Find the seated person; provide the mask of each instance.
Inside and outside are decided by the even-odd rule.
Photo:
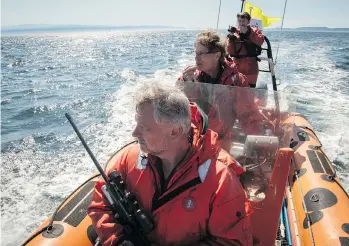
[[[252,245],[252,239],[250,219],[246,214],[246,195],[233,169],[228,167],[234,163],[234,159],[217,145],[217,134],[203,125],[203,117],[198,109],[194,104],[190,104],[188,99],[178,88],[154,83],[147,84],[137,92],[135,115],[136,125],[132,135],[138,140],[138,144],[128,146],[119,153],[115,162],[108,171],[115,170],[120,172],[128,190],[135,194],[140,205],[146,213],[150,214],[156,227],[146,236],[150,243],[158,245]],[[115,220],[109,204],[101,189],[105,182],[101,180],[96,183],[91,205],[87,210],[102,245],[118,245],[133,240],[127,237],[122,225]],[[180,187],[186,187],[179,192]],[[142,161],[137,161],[141,157]]]
[[[253,28],[249,25],[251,18],[250,14],[246,12],[237,14],[238,24],[238,28],[233,27],[229,29],[230,33],[228,36],[226,43],[226,51],[234,65],[236,65],[238,71],[243,74],[247,77],[247,82],[251,87],[255,87],[259,72],[258,60],[257,56],[260,55],[262,45],[264,41],[264,36],[259,29]]]
[[[185,69],[182,75],[178,80],[185,81],[194,81],[207,83],[228,85],[235,86],[248,87],[248,83],[246,83],[246,77],[240,73],[238,71],[236,67],[225,59],[225,49],[224,44],[222,44],[219,36],[216,32],[212,31],[202,31],[197,37],[195,43],[195,56],[196,66],[192,66]]]
[[[256,102],[255,91],[250,88],[244,88],[198,83],[199,82],[190,83],[181,81],[177,81],[176,86],[180,87],[191,101],[198,103],[207,115],[209,120],[208,127],[218,134],[218,144],[226,151],[230,152],[231,141],[234,141],[232,134],[233,126],[236,120],[238,120],[244,133],[248,135],[263,134],[267,131],[270,132],[274,132],[274,123],[269,120],[268,117],[261,112]]]

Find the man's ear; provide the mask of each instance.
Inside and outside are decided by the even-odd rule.
[[[183,133],[183,131],[182,127],[173,127],[170,135],[172,138],[176,138],[177,137]]]
[[[216,55],[216,59],[219,60],[222,54],[220,53],[222,52],[217,52]]]

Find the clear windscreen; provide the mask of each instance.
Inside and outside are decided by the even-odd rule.
[[[222,148],[229,152],[247,171],[244,174],[240,175],[240,179],[247,193],[250,200],[260,200],[264,199],[278,150],[283,147],[289,147],[290,143],[289,134],[287,134],[293,126],[292,113],[295,112],[295,106],[286,94],[279,92],[221,85],[196,82],[184,82],[178,81],[177,84],[188,97],[190,101],[195,103],[208,115],[208,128],[218,133],[218,142]]]

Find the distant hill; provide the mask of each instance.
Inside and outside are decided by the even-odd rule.
[[[88,31],[107,30],[105,31],[112,30],[133,30],[156,29],[182,29],[184,28],[169,26],[160,26],[156,25],[152,26],[143,25],[139,26],[108,26],[78,25],[20,25],[16,26],[1,27],[1,33],[4,34],[26,33],[37,32],[48,32],[71,31]]]
[[[52,32],[58,32],[81,31],[96,31],[101,30],[101,31],[124,30],[147,30],[152,29],[156,30],[165,29],[186,29],[188,28],[180,27],[169,26],[153,25],[125,26],[121,26],[87,25],[49,25],[41,24],[43,25],[31,24],[26,25],[10,26],[5,27],[1,27],[1,35],[12,34],[29,33]],[[283,31],[302,31],[325,32],[329,32],[333,31],[342,32],[349,32],[349,28],[339,28],[317,27],[301,27],[297,28],[283,28]],[[265,28],[264,31],[279,31],[281,28]]]
[[[299,27],[297,28],[283,28],[284,31],[318,31],[340,31],[349,32],[349,28],[337,28],[319,27]],[[263,30],[270,31],[278,31],[281,29],[279,28],[266,28]]]

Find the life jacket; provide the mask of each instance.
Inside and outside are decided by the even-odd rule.
[[[247,51],[247,55],[250,57],[257,57],[261,55],[262,51],[262,47],[257,45],[253,43],[248,42],[247,43],[246,40],[244,44]]]
[[[128,190],[134,194],[145,212],[150,214],[155,224],[154,230],[147,235],[148,240],[159,245],[197,245],[202,242],[211,245],[231,245],[235,243],[239,245],[252,245],[251,225],[249,218],[246,214],[246,195],[236,175],[229,165],[233,159],[228,153],[221,149],[216,144],[217,134],[209,129],[203,131],[204,127],[199,129],[195,127],[204,121],[195,105],[191,105],[192,131],[194,135],[192,145],[182,162],[177,165],[175,172],[171,173],[168,179],[164,181],[158,169],[159,165],[157,157],[145,154],[140,151],[138,144],[129,146],[120,152],[112,160],[112,164],[107,173],[111,170],[118,170],[121,174]],[[101,180],[96,183],[91,205],[88,209],[88,214],[99,237],[103,246],[108,245],[116,245],[123,236],[122,226],[116,222],[108,202],[100,190],[105,181]]]
[[[248,57],[254,57],[258,58],[258,56],[260,56],[262,52],[262,48],[261,46],[254,43],[250,40],[249,41],[249,37],[252,31],[255,32],[255,30],[251,29],[249,29],[245,34],[243,33],[236,33],[233,35],[237,38],[234,40],[229,40],[229,45],[233,45],[234,47],[230,50],[232,50],[229,55],[237,59]],[[241,54],[242,50],[243,46],[245,50],[244,54]],[[239,44],[240,48],[236,48],[237,44]]]
[[[262,47],[255,44],[251,42],[246,41],[242,41],[241,44],[242,44],[240,48],[236,53],[237,54],[231,55],[231,56],[237,59],[241,58],[250,57],[254,57],[258,58],[258,56],[260,56],[262,52]],[[243,46],[244,46],[247,53],[246,55],[240,55],[241,50]]]
[[[215,84],[229,85],[232,86],[246,87],[250,86],[246,82],[246,77],[237,70],[236,66],[229,62],[229,61],[225,60],[224,64],[220,66],[220,69],[218,73],[216,78],[213,79],[208,75],[202,71],[198,70],[196,70],[195,75],[195,81],[200,82]]]

